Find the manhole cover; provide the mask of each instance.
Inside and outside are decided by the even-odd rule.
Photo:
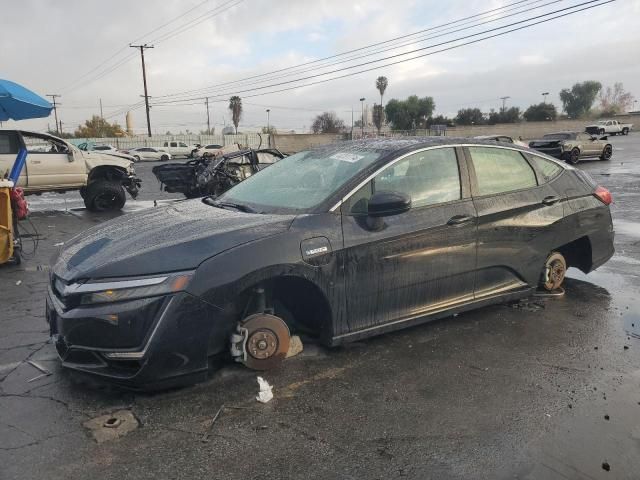
[[[116,439],[127,434],[136,429],[139,425],[138,421],[130,410],[121,410],[110,414],[100,416],[87,421],[83,424],[91,433],[97,444]]]

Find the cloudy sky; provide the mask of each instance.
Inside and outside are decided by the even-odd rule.
[[[569,7],[587,2],[582,8],[603,2],[582,0],[392,0],[347,1],[343,0],[109,0],[25,0],[2,2],[0,21],[0,77],[22,83],[40,94],[61,93],[59,114],[66,132],[98,112],[101,98],[105,117],[123,124],[126,110],[133,111],[135,131],[145,132],[140,56],[128,43],[152,43],[156,48],[145,51],[149,92],[152,97],[151,121],[154,133],[205,130],[206,114],[203,97],[210,96],[211,119],[217,130],[230,121],[226,100],[235,93],[243,97],[244,113],[240,128],[251,130],[266,124],[266,108],[271,109],[270,120],[279,130],[308,129],[315,115],[325,110],[334,111],[350,125],[352,108],[358,113],[362,96],[370,103],[379,99],[374,78],[384,74],[390,81],[384,100],[416,94],[435,98],[436,112],[452,116],[462,107],[500,108],[502,96],[509,96],[508,105],[527,106],[542,100],[541,92],[550,92],[548,99],[559,105],[558,90],[583,80],[598,80],[607,86],[619,81],[640,100],[640,0],[620,0],[504,35],[446,51],[439,50],[527,24],[524,20],[557,11],[534,22],[573,11]],[[296,68],[291,67],[401,36],[405,39],[377,46],[370,57],[371,49]],[[307,77],[419,49],[423,50],[383,61],[303,80]],[[20,127],[41,130],[53,125],[51,118],[20,122]],[[299,85],[366,69],[370,71],[329,82],[303,87]],[[428,53],[434,54],[392,65],[385,64]],[[485,31],[518,22],[513,26],[481,35]],[[297,86],[281,93],[267,92]],[[280,70],[267,77],[252,77]],[[479,34],[461,41],[454,39]]]

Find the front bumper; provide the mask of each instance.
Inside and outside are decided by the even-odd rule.
[[[49,324],[50,333],[64,367],[92,375],[128,388],[144,390],[161,389],[205,380],[208,368],[208,358],[216,339],[228,339],[224,332],[217,331],[224,323],[216,320],[221,318],[219,309],[190,294],[184,292],[158,297],[107,304],[83,306],[67,309],[49,287],[46,303],[46,317]]]
[[[133,199],[137,198],[139,191],[140,186],[141,188],[141,180],[133,174],[130,174],[124,177],[122,183],[123,187],[127,190]]]
[[[530,147],[540,152],[554,157],[559,159],[563,159],[564,151],[562,147],[556,147],[548,148],[540,147],[542,148],[536,147]]]

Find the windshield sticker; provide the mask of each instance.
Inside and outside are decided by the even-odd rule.
[[[348,162],[350,163],[354,163],[364,158],[364,155],[358,155],[350,153],[346,153],[342,152],[340,153],[336,153],[329,158],[333,159]]]

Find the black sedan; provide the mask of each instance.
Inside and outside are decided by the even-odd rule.
[[[287,352],[292,331],[332,346],[488,305],[518,299],[539,288],[558,290],[570,265],[588,273],[608,260],[614,254],[609,192],[579,170],[527,149],[493,142],[439,137],[345,142],[297,153],[248,178],[218,198],[187,200],[118,218],[94,228],[68,242],[52,268],[47,301],[47,320],[64,366],[135,388],[160,388],[204,379],[212,356],[233,358],[256,370],[276,366]]]

